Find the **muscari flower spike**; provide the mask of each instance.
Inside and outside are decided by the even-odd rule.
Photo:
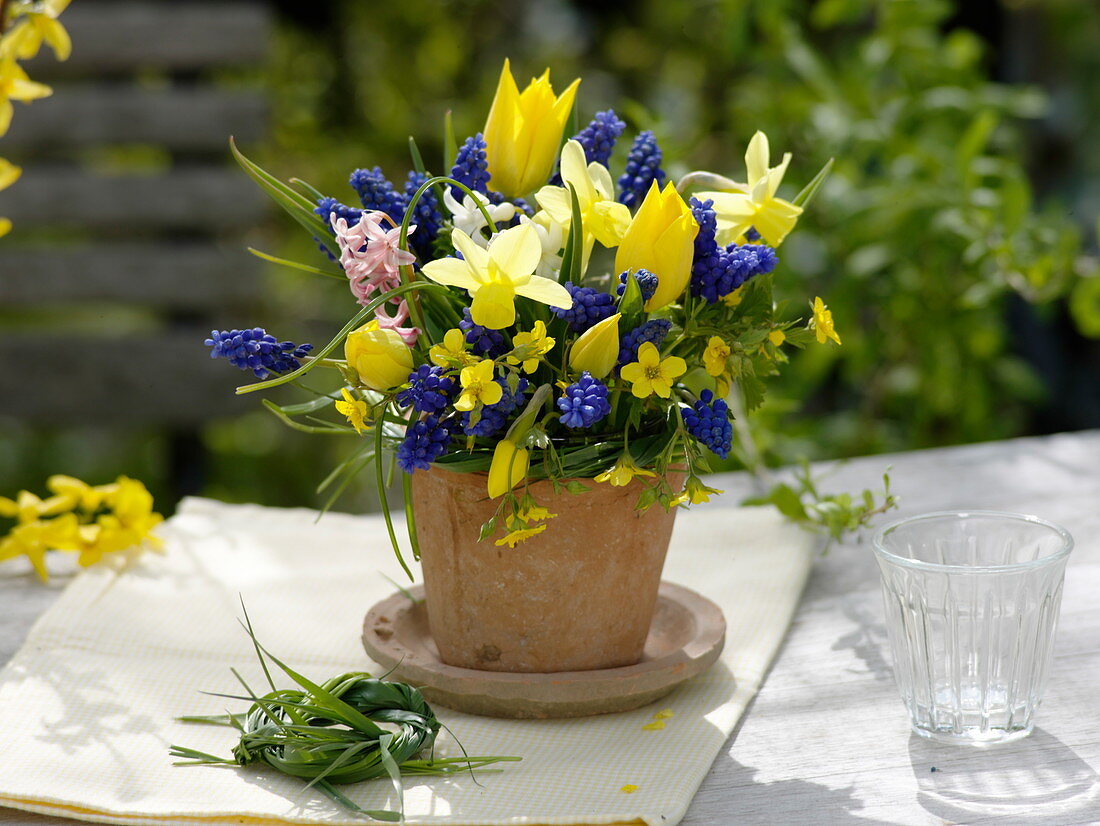
[[[399,405],[413,407],[416,411],[424,413],[440,413],[454,396],[455,382],[453,378],[443,375],[443,369],[438,366],[422,365],[408,377],[411,386],[398,393],[396,398]]]
[[[772,247],[756,244],[732,244],[720,249],[702,265],[697,264],[693,271],[691,286],[692,296],[701,296],[709,303],[715,303],[741,286],[754,276],[773,271],[779,260]]]
[[[633,143],[628,157],[624,174],[617,180],[620,191],[619,201],[632,209],[642,202],[653,181],[657,182],[658,186],[662,186],[666,175],[660,167],[663,156],[652,131],[647,130],[638,134]]]
[[[372,169],[357,169],[350,174],[349,183],[359,196],[365,210],[385,212],[398,226],[403,222],[406,205],[405,196],[395,190],[380,168],[376,166]]]
[[[397,463],[405,473],[411,474],[417,469],[428,470],[432,463],[448,452],[453,436],[452,428],[454,423],[453,419],[443,419],[434,415],[430,415],[410,425],[402,442],[398,447],[396,454]]]
[[[611,409],[608,399],[608,389],[606,385],[586,371],[582,373],[577,381],[566,388],[563,395],[556,403],[562,414],[560,419],[563,425],[570,428],[588,428],[607,416]]]
[[[465,340],[471,347],[474,353],[492,358],[502,355],[508,349],[501,331],[478,325],[472,320],[470,307],[463,307],[464,318],[459,322],[459,328],[465,332]]]
[[[591,122],[572,138],[582,145],[587,163],[595,162],[607,166],[617,140],[625,129],[626,125],[612,109],[596,113]],[[550,181],[552,185],[561,186],[562,182],[559,170]]]
[[[238,369],[249,370],[259,379],[266,379],[273,373],[285,373],[298,369],[301,365],[299,359],[305,357],[312,348],[311,344],[297,345],[289,341],[280,342],[262,328],[224,331],[213,330],[204,343],[212,348],[210,358],[225,358]]]
[[[575,332],[581,333],[614,314],[616,310],[613,296],[590,287],[576,286],[567,281],[564,286],[573,298],[573,305],[568,309],[551,307],[551,312],[568,322],[571,329]]]
[[[518,379],[516,393],[512,394],[505,380],[499,377],[496,381],[502,386],[502,396],[500,401],[492,405],[482,406],[479,420],[471,426],[470,421],[472,415],[468,412],[462,414],[461,425],[464,433],[469,436],[490,437],[500,431],[507,422],[508,417],[526,402],[525,394],[529,386],[529,382],[523,378]]]
[[[417,227],[417,231],[409,237],[409,244],[422,260],[430,260],[434,242],[443,224],[443,218],[435,191],[430,187],[423,194],[414,207],[411,223]],[[428,179],[427,175],[410,170],[405,186],[405,204],[409,203],[416,192]]]
[[[620,366],[636,361],[639,347],[644,343],[649,342],[659,349],[665,338],[671,329],[671,321],[664,319],[651,319],[638,326],[625,335],[621,340],[618,362]]]
[[[651,297],[655,294],[659,281],[657,275],[645,269],[639,269],[633,273],[634,278],[636,279],[639,285],[643,301],[648,302]],[[616,289],[616,294],[620,296],[624,294],[629,271],[625,271],[620,274],[619,281],[620,282]]]
[[[699,400],[690,407],[682,407],[681,412],[685,426],[690,434],[722,459],[726,459],[732,446],[732,425],[729,419],[727,402],[721,399],[714,399],[713,393],[708,389],[701,391]]]
[[[480,132],[468,138],[459,148],[456,155],[456,159],[451,171],[451,177],[476,192],[484,194],[488,191],[487,185],[491,178],[488,168],[486,150],[486,143],[483,136]],[[452,192],[456,198],[461,199],[465,194],[462,190],[452,186]]]
[[[332,221],[333,217],[345,219],[349,226],[359,223],[363,210],[342,204],[334,197],[325,197],[318,200],[314,213],[320,217],[328,229],[332,232]]]

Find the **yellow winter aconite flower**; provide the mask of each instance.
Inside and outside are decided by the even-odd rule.
[[[546,508],[536,505],[522,507],[517,516],[523,522],[537,521],[543,521],[556,518],[557,514],[552,513]]]
[[[517,333],[513,338],[512,344],[513,350],[507,357],[507,363],[514,365],[520,365],[525,373],[532,373],[537,368],[540,357],[546,355],[554,346],[556,342],[554,338],[548,337],[545,322],[538,320],[531,331]]]
[[[335,409],[345,416],[355,429],[357,433],[362,433],[370,427],[364,423],[368,408],[365,402],[354,397],[347,388],[341,388],[342,400],[335,401]]]
[[[560,172],[562,181],[576,190],[584,236],[584,261],[586,266],[594,241],[598,241],[605,247],[616,247],[622,240],[631,222],[630,209],[615,199],[615,185],[607,168],[595,162],[586,165],[584,150],[578,141],[572,139],[566,143],[561,155]],[[545,186],[536,193],[536,200],[554,221],[564,226],[570,226],[572,218],[572,199],[567,186]]]
[[[0,58],[0,137],[7,133],[14,111],[11,100],[27,102],[48,96],[52,93],[51,87],[31,81],[23,69],[10,57]]]
[[[538,79],[532,79],[521,94],[511,72],[510,61],[505,59],[495,96],[490,109],[484,131],[490,188],[509,197],[519,196],[530,192],[550,176],[566,122],[571,112],[579,78],[574,81],[557,97],[550,82],[548,69]]]
[[[810,325],[815,331],[818,343],[823,344],[831,338],[836,344],[840,345],[841,341],[835,330],[833,318],[831,312],[820,297],[816,297],[812,306],[813,316]]]
[[[466,350],[467,344],[465,337],[465,332],[457,328],[452,328],[446,332],[442,343],[432,346],[429,350],[429,358],[435,365],[445,368],[460,367],[475,363],[480,359]]]
[[[495,541],[495,546],[502,546],[506,544],[512,549],[518,544],[546,530],[547,525],[543,524],[531,527],[525,527],[513,530],[500,539]]]
[[[657,477],[654,472],[640,468],[635,464],[629,453],[623,453],[613,467],[595,477],[595,481],[599,483],[607,482],[614,486],[626,486],[637,476]]]
[[[534,227],[527,223],[500,232],[491,239],[487,250],[480,247],[469,235],[457,228],[452,231],[452,242],[463,258],[444,258],[424,264],[421,272],[429,279],[441,284],[466,289],[472,297],[471,316],[475,324],[494,329],[504,329],[515,322],[515,296],[520,295],[550,306],[565,309],[572,307],[572,297],[564,286],[555,281],[534,274],[542,257],[542,244]]]
[[[726,371],[727,360],[731,353],[731,348],[720,336],[711,336],[703,355],[704,366],[708,374],[715,377],[722,375]]]
[[[694,251],[694,241],[699,229],[690,209],[677,192],[671,181],[662,191],[655,180],[625,233],[616,255],[615,271],[646,269],[658,276],[658,285],[652,297],[646,302],[645,309],[651,313],[673,302],[683,293],[689,282]]]
[[[503,495],[526,479],[529,463],[529,450],[519,447],[509,439],[503,439],[496,445],[489,472],[487,486],[488,496],[494,499]]]
[[[625,365],[621,371],[622,379],[632,382],[632,392],[635,397],[645,398],[655,393],[662,398],[670,398],[672,386],[676,379],[687,371],[687,364],[681,357],[672,356],[662,359],[658,350],[652,342],[645,342],[639,348],[636,362]]]
[[[380,328],[376,319],[349,334],[345,342],[345,356],[348,364],[357,374],[364,386],[377,391],[386,391],[404,383],[413,369],[413,354],[396,330]]]
[[[572,345],[569,356],[569,367],[578,372],[588,371],[594,378],[602,378],[609,374],[616,364],[620,347],[618,324],[621,314],[616,313],[585,331]]]
[[[731,192],[706,191],[695,194],[698,199],[712,199],[717,219],[717,239],[720,244],[734,242],[750,228],[754,227],[769,245],[778,246],[795,225],[802,208],[775,196],[792,156],[787,152],[778,166],[768,168],[770,152],[767,136],[758,130],[751,139],[746,152],[747,184],[738,185],[741,191]]]
[[[483,359],[477,364],[463,368],[460,374],[460,381],[462,388],[462,393],[454,405],[456,410],[467,412],[472,410],[478,405],[492,405],[500,401],[503,395],[503,390],[501,386],[495,379],[495,363],[490,359]]]

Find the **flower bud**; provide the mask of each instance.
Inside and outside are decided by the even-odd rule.
[[[393,330],[380,328],[377,321],[371,321],[348,335],[345,342],[345,356],[349,366],[357,373],[362,384],[373,390],[380,391],[390,390],[406,381],[413,368],[413,355],[399,333]]]
[[[593,326],[586,331],[574,342],[570,351],[569,366],[578,373],[587,371],[595,378],[602,378],[608,375],[616,364],[620,347],[618,325],[621,314],[617,313]]]

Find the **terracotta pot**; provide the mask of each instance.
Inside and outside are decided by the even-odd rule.
[[[641,658],[655,608],[658,587],[677,509],[667,512],[657,505],[640,514],[634,508],[643,485],[637,480],[624,487],[588,482],[591,490],[579,495],[555,494],[549,481],[534,482],[529,490],[537,502],[558,516],[548,521],[546,530],[511,549],[493,543],[502,533],[478,543],[479,527],[494,515],[498,502],[487,499],[485,473],[457,473],[435,468],[413,474],[413,499],[431,632],[442,659],[447,664],[481,670],[520,672],[552,672],[600,669],[636,664]]]

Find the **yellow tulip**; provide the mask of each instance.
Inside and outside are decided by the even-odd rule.
[[[500,497],[525,480],[529,466],[529,450],[518,447],[512,440],[502,439],[496,446],[489,471],[487,489],[489,497],[494,499]]]
[[[621,314],[617,313],[586,330],[573,344],[570,351],[569,364],[572,369],[578,372],[588,371],[594,378],[602,378],[609,374],[616,364],[620,347],[618,325]]]
[[[398,333],[391,329],[380,329],[377,321],[371,321],[348,335],[345,344],[345,356],[349,366],[354,369],[365,386],[376,391],[386,391],[406,381],[413,368],[413,355]]]
[[[645,306],[646,311],[655,311],[675,301],[684,291],[689,283],[694,252],[694,241],[699,229],[690,209],[670,182],[662,192],[655,180],[631,223],[618,249],[615,262],[615,271],[646,269],[658,276],[658,287]]]
[[[547,181],[553,168],[565,124],[570,114],[579,80],[575,80],[564,92],[556,96],[550,82],[548,68],[539,79],[533,79],[522,93],[518,89],[506,58],[484,131],[488,168],[490,175],[489,187],[509,197],[525,195]]]

